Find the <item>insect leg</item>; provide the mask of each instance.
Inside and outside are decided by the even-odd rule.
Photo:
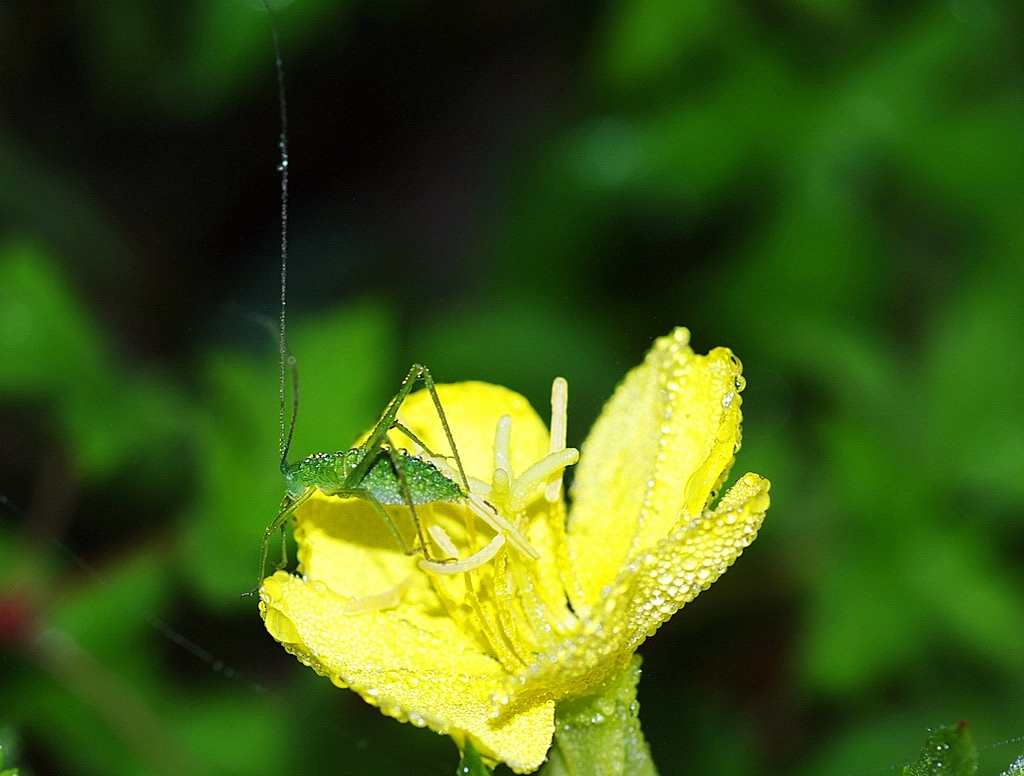
[[[361,446],[365,455],[351,471],[346,479],[356,488],[361,483],[376,459],[376,454],[387,442],[387,434],[394,426],[401,405],[411,392],[423,368],[414,364],[400,386],[399,390],[389,403],[386,409],[366,440]]]
[[[443,408],[438,396],[435,383],[429,369],[422,365],[414,364],[413,368],[417,373],[417,377],[423,380],[425,386],[431,397],[448,442],[458,470],[462,486],[468,494],[469,490],[468,481],[452,434]]]
[[[446,456],[436,453],[430,448],[411,430],[398,420],[396,420],[393,426],[394,430],[400,432],[410,439],[414,443],[420,447],[422,451],[426,453],[429,457],[437,459],[447,459],[454,456]]]
[[[262,581],[269,550],[270,541],[275,531],[279,529],[281,533],[282,551],[281,561],[276,565],[277,570],[283,568],[287,565],[286,528],[288,519],[295,509],[312,495],[314,488],[309,487],[298,498],[293,500],[286,496],[277,517],[266,530],[262,544],[257,580],[257,587],[250,594],[255,593]]]
[[[410,510],[411,515],[417,534],[420,546],[426,559],[432,561],[428,545],[426,541],[421,522],[417,513],[410,486],[406,477],[399,464],[399,456],[390,445],[384,447],[390,460],[398,482],[403,497]]]
[[[355,497],[369,502],[377,511],[395,537],[405,555],[412,555],[416,552],[416,548],[410,548],[402,536],[394,520],[381,503],[369,490],[362,488],[353,488],[338,494],[348,497]],[[422,534],[419,529],[419,523],[413,510],[413,516],[422,542]]]

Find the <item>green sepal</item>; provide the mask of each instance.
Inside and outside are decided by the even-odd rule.
[[[640,676],[641,657],[634,655],[623,671],[602,683],[594,694],[562,701],[556,706],[554,742],[541,776],[658,776],[639,722],[636,692]]]
[[[491,770],[486,767],[471,741],[467,739],[462,749],[460,760],[456,776],[492,776]]]
[[[978,767],[977,754],[965,723],[962,721],[956,724],[934,730],[928,737],[916,763],[903,767],[902,776],[972,776],[977,773]]]

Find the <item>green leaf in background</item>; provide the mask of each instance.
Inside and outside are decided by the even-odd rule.
[[[83,24],[87,29],[89,74],[93,87],[112,100],[129,101],[141,106],[153,100],[162,109],[185,118],[214,110],[231,103],[238,91],[251,87],[255,74],[264,72],[271,56],[271,26],[262,0],[210,0],[194,6],[191,13],[175,19],[158,3],[111,0],[96,5]],[[314,36],[325,28],[331,29],[339,14],[346,10],[346,4],[331,0],[271,0],[283,39],[288,43]],[[133,62],[131,69],[123,66],[125,59]]]
[[[0,246],[0,389],[8,392],[31,393],[52,393],[76,379],[101,379],[104,369],[101,339],[92,319],[74,296],[56,263],[41,248],[26,242]]]
[[[932,732],[926,741],[917,762],[904,768],[901,776],[974,776],[978,771],[977,754],[965,722],[961,721],[957,724],[941,728]]]
[[[23,242],[0,247],[0,395],[43,405],[54,413],[54,427],[46,430],[59,435],[64,441],[76,475],[86,480],[106,479],[120,471],[129,470],[131,480],[140,488],[164,476],[182,449],[189,413],[177,389],[161,376],[144,367],[130,370],[115,361],[110,352],[111,344],[93,316],[77,296],[54,260],[37,246]]]
[[[18,770],[15,768],[0,770],[0,776],[18,776]],[[4,767],[3,766],[3,762],[4,756],[3,747],[0,747],[0,768]]]

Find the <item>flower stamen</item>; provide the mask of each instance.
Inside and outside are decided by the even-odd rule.
[[[458,559],[458,550],[448,534],[440,525],[436,524],[429,525],[427,530],[436,545],[442,552],[446,559]]]
[[[419,565],[423,570],[434,573],[450,575],[471,571],[483,565],[492,559],[505,542],[505,534],[498,532],[485,547],[472,555],[462,560],[432,561],[420,558]],[[450,543],[451,539],[446,539]]]
[[[550,438],[549,453],[556,453],[566,449],[567,433],[567,420],[568,386],[567,382],[563,377],[558,377],[552,382]],[[545,498],[550,503],[556,503],[561,497],[562,485],[563,481],[562,470],[550,476],[545,492]]]
[[[495,471],[503,471],[511,474],[512,469],[510,461],[510,451],[511,429],[512,420],[511,416],[506,414],[499,419],[496,430],[494,449],[494,467]]]
[[[504,533],[508,538],[511,544],[525,556],[534,560],[540,557],[539,553],[529,544],[525,538],[513,525],[500,515],[494,507],[472,492],[468,495],[467,502],[471,511],[499,533]]]
[[[534,560],[540,558],[539,554],[529,543],[519,530],[499,515],[496,509],[486,500],[494,489],[482,481],[474,478],[468,478],[469,491],[466,502],[471,512],[482,520],[496,532],[506,534],[510,543],[525,556]],[[435,464],[445,475],[453,477],[457,475],[442,459],[430,458],[431,463]],[[502,471],[504,487],[498,489],[507,493],[509,489],[507,472]],[[436,539],[430,526],[427,531]],[[452,557],[457,557],[457,552],[451,552]],[[437,545],[448,552],[448,548]],[[482,491],[482,495],[478,495],[478,491]]]
[[[556,452],[550,453],[527,469],[523,474],[516,478],[511,488],[510,499],[511,511],[518,512],[524,510],[539,486],[547,482],[547,487],[550,487],[551,478],[555,478],[557,484],[560,489],[562,473],[567,466],[575,464],[578,460],[580,454],[576,448],[566,448]]]

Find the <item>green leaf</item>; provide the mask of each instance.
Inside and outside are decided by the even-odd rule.
[[[933,731],[926,741],[917,762],[903,769],[902,776],[972,776],[977,773],[978,767],[976,750],[973,744],[965,723],[962,722]]]
[[[106,335],[76,293],[72,282],[45,251],[26,242],[0,246],[0,395],[24,398],[49,408],[74,457],[74,467],[84,480],[105,478],[120,470],[129,470],[133,480],[150,487],[154,481],[163,481],[176,462],[174,456],[186,435],[188,411],[177,390],[167,380],[143,370],[128,371],[116,363],[105,344]]]
[[[41,249],[30,243],[20,242],[0,246],[0,390],[6,393],[27,395],[32,393],[51,395],[69,391],[83,382],[101,381],[105,370],[101,363],[104,358],[100,335],[88,313],[72,291],[71,286],[54,261]]]
[[[658,776],[639,723],[636,690],[640,675],[641,658],[635,654],[622,673],[605,681],[593,695],[561,701],[556,707],[554,742],[541,776]]]

